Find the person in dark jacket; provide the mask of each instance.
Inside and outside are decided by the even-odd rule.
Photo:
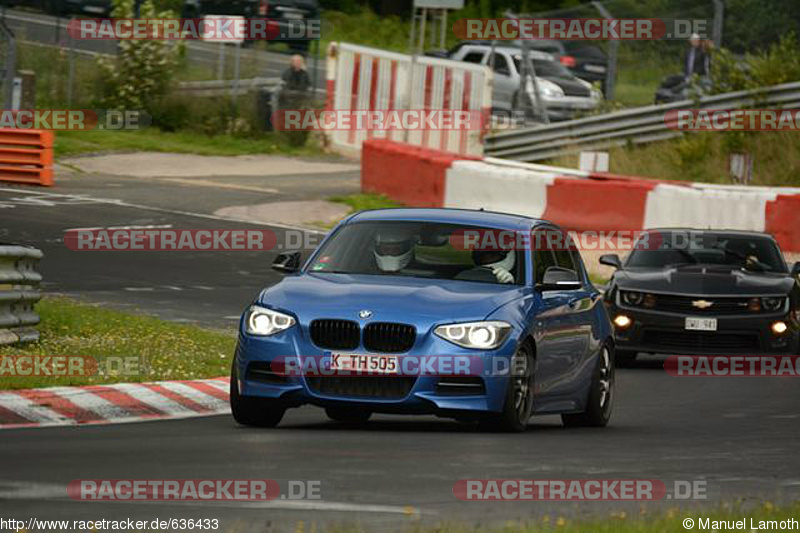
[[[280,109],[302,109],[306,107],[308,103],[310,94],[311,80],[306,68],[305,59],[300,55],[293,55],[291,59],[291,65],[282,73],[282,80],[283,84],[279,100]]]
[[[700,37],[696,33],[691,35],[689,40],[690,46],[686,53],[684,60],[684,76],[687,81],[694,75],[701,76],[708,76],[707,68],[706,56]]]

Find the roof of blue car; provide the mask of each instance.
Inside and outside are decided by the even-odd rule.
[[[435,222],[470,225],[512,230],[519,228],[520,224],[524,222],[533,225],[540,220],[526,216],[477,210],[443,208],[391,208],[363,211],[354,215],[349,222],[382,221],[416,221]]]

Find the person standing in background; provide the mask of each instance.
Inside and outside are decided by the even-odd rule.
[[[279,101],[279,105],[281,109],[301,109],[306,108],[309,100],[311,84],[311,80],[307,70],[305,61],[302,55],[293,55],[291,58],[291,64],[283,73],[281,78],[283,83],[281,90]]]
[[[684,76],[687,82],[694,75],[702,76],[707,75],[703,72],[706,66],[706,55],[699,34],[693,33],[689,40],[690,46],[686,53],[684,60]]]

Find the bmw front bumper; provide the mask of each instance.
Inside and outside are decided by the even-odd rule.
[[[324,407],[348,405],[376,412],[412,414],[437,414],[443,416],[468,416],[472,414],[502,411],[511,360],[517,348],[517,341],[513,333],[499,349],[490,351],[470,350],[458,347],[430,333],[418,335],[415,345],[408,353],[396,354],[401,368],[418,368],[423,358],[470,360],[469,373],[438,374],[427,371],[397,375],[360,375],[342,376],[280,370],[287,358],[300,361],[310,358],[316,361],[329,361],[331,351],[318,348],[309,341],[304,327],[296,327],[270,337],[257,337],[240,332],[235,355],[235,362],[240,394],[246,396],[281,399],[289,406],[308,404]],[[338,353],[372,354],[362,348]],[[407,358],[408,365],[403,365],[402,360]]]

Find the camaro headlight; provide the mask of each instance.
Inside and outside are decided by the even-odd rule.
[[[641,305],[644,298],[644,294],[640,292],[628,291],[623,291],[621,294],[622,300],[626,305],[635,306]]]
[[[437,327],[433,332],[438,336],[457,345],[467,348],[471,348],[487,350],[499,347],[507,338],[511,330],[511,325],[505,322],[499,321],[486,321],[482,322],[462,323],[445,325]]]
[[[245,332],[251,335],[269,336],[285,330],[293,326],[296,322],[294,318],[285,314],[258,306],[254,305],[247,310],[245,317]]]
[[[776,311],[783,307],[784,302],[784,298],[780,297],[767,297],[762,299],[762,306],[764,310],[769,311]]]

